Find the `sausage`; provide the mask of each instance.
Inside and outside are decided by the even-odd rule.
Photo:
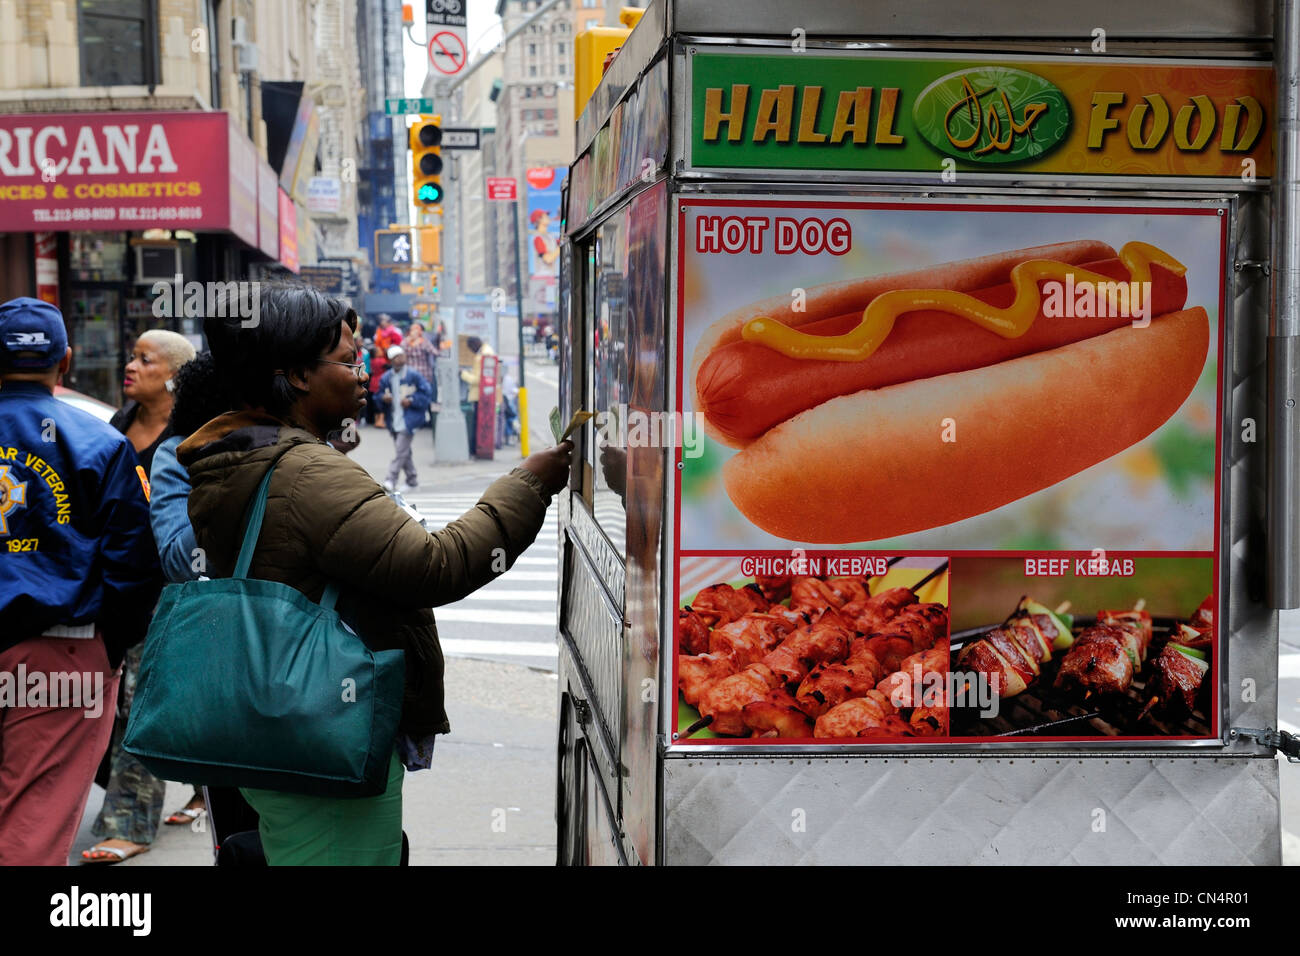
[[[1026,334],[1010,340],[954,315],[937,311],[917,311],[904,314],[879,349],[862,362],[793,359],[760,344],[738,340],[715,349],[702,361],[696,379],[696,407],[718,438],[734,447],[743,447],[779,423],[838,396],[986,366],[1098,336],[1130,323],[1131,317],[1045,317],[1041,311]],[[1180,310],[1187,300],[1186,278],[1156,265],[1152,267],[1151,316]],[[804,324],[800,330],[814,334],[835,335],[848,331],[861,320],[860,310]],[[994,307],[1007,307],[1015,297],[1010,282],[967,292]],[[1128,282],[1130,274],[1118,257],[1080,264],[1085,268],[1120,281]]]

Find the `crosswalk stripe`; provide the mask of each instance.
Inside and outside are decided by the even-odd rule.
[[[548,565],[555,566],[556,562],[554,558],[549,557],[531,556],[526,554],[515,560],[515,567],[521,564],[540,565]]]
[[[1279,669],[1278,673],[1279,679],[1290,678],[1300,678],[1300,654],[1282,654],[1279,659]]]
[[[453,607],[434,608],[435,619],[440,622],[456,622],[490,624],[503,624],[523,626],[542,626],[555,629],[557,616],[555,612],[527,611],[514,611],[491,609],[481,609]]]
[[[484,654],[554,658],[558,656],[558,648],[554,642],[517,642],[467,639],[450,639],[442,638],[440,643],[445,654],[458,655]]]
[[[467,596],[463,600],[476,600],[544,602],[554,603],[556,599],[556,594],[554,590],[523,590],[495,589],[491,584]]]
[[[547,581],[554,582],[558,580],[558,575],[555,571],[550,572],[542,571],[521,571],[512,569],[501,576],[498,580],[525,581]]]

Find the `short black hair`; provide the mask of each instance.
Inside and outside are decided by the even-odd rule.
[[[213,418],[239,407],[240,403],[232,394],[227,383],[219,374],[211,352],[206,350],[181,367],[174,375],[174,401],[170,421],[173,435],[189,436]]]
[[[466,343],[469,349],[474,353],[478,353],[482,346],[482,340],[476,336],[470,336],[466,338]]]
[[[340,323],[345,322],[354,333],[357,326],[357,314],[341,300],[325,295],[310,287],[280,283],[261,285],[257,323],[246,328],[240,316],[206,318],[204,328],[218,374],[234,398],[250,407],[262,408],[272,415],[282,415],[290,409],[299,395],[285,373],[310,368],[338,345],[341,335]]]

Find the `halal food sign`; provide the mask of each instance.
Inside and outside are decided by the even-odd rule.
[[[0,116],[0,231],[144,228],[163,225],[218,229],[230,227],[227,114],[221,112],[30,115]]]
[[[939,175],[960,171],[1079,176],[1237,177],[1271,175],[1272,155],[1269,121],[1274,95],[1269,67],[1222,63],[1169,65],[1138,61],[1085,62],[1078,58],[988,62],[924,58],[891,59],[866,54],[837,56],[697,52],[691,59],[692,111],[691,164],[696,168],[805,168]]]

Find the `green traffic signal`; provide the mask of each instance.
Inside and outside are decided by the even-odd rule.
[[[439,184],[431,183],[424,183],[419,188],[417,195],[417,201],[422,204],[431,205],[439,204],[442,200],[443,196],[443,190]]]

